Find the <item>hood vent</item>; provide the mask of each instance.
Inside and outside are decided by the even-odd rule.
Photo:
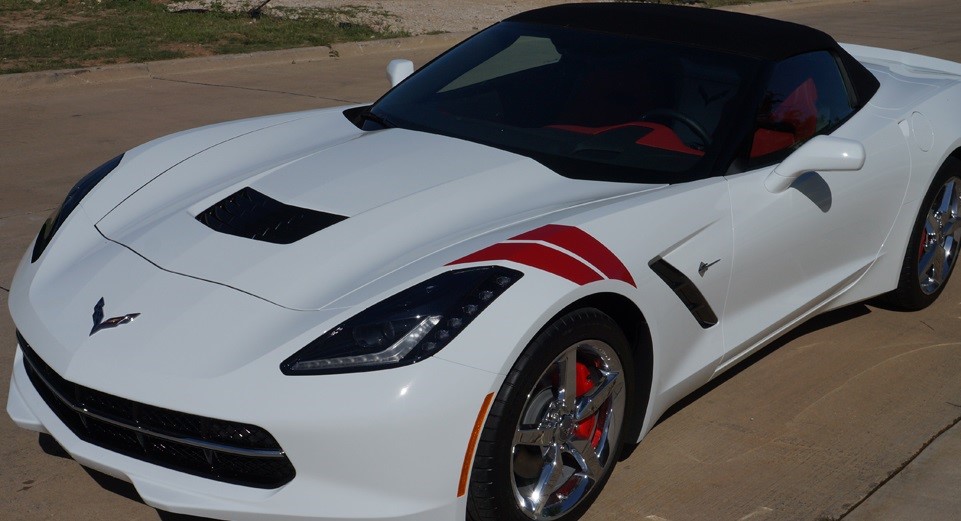
[[[341,221],[347,217],[288,205],[273,199],[251,188],[246,187],[216,203],[198,215],[196,219],[215,231],[245,238],[278,244],[290,244]]]

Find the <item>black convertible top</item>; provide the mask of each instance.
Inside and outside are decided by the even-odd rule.
[[[834,49],[837,45],[833,38],[823,32],[803,25],[756,16],[705,8],[635,3],[591,3],[587,4],[563,4],[524,12],[508,19],[512,21],[547,24],[637,36],[654,40],[680,43],[730,52],[767,60],[778,60],[809,51]]]
[[[628,35],[647,39],[712,49],[746,56],[770,62],[774,62],[800,54],[821,50],[833,52],[843,63],[861,106],[875,93],[879,86],[877,79],[862,65],[839,46],[831,36],[819,30],[798,24],[757,16],[705,8],[620,2],[607,3],[564,4],[528,11],[509,18],[505,21],[545,24]]]

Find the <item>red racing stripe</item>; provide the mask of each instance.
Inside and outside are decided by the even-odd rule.
[[[540,244],[530,243],[498,243],[452,262],[447,265],[500,260],[508,260],[543,270],[557,275],[580,285],[602,280],[601,276],[591,268],[580,261],[562,252]]]
[[[511,240],[532,240],[543,241],[555,245],[571,252],[586,260],[611,279],[620,280],[636,287],[636,284],[627,268],[614,253],[591,235],[576,227],[554,224],[550,224],[511,238]]]

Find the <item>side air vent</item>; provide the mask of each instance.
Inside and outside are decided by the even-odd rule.
[[[650,261],[649,266],[676,294],[698,322],[702,328],[707,329],[717,324],[718,320],[716,315],[703,295],[690,279],[662,258],[658,256]]]
[[[343,216],[288,205],[273,199],[251,188],[246,187],[218,202],[198,215],[196,219],[213,230],[223,233],[276,244],[291,244],[347,218]]]

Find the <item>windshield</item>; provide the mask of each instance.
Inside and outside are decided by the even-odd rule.
[[[741,56],[620,35],[537,24],[501,22],[445,54],[394,89],[372,106],[362,128],[369,130],[395,126],[470,140],[531,157],[568,177],[633,182],[675,182],[708,176],[724,145],[729,118],[743,103],[743,87],[758,69],[758,61]]]

